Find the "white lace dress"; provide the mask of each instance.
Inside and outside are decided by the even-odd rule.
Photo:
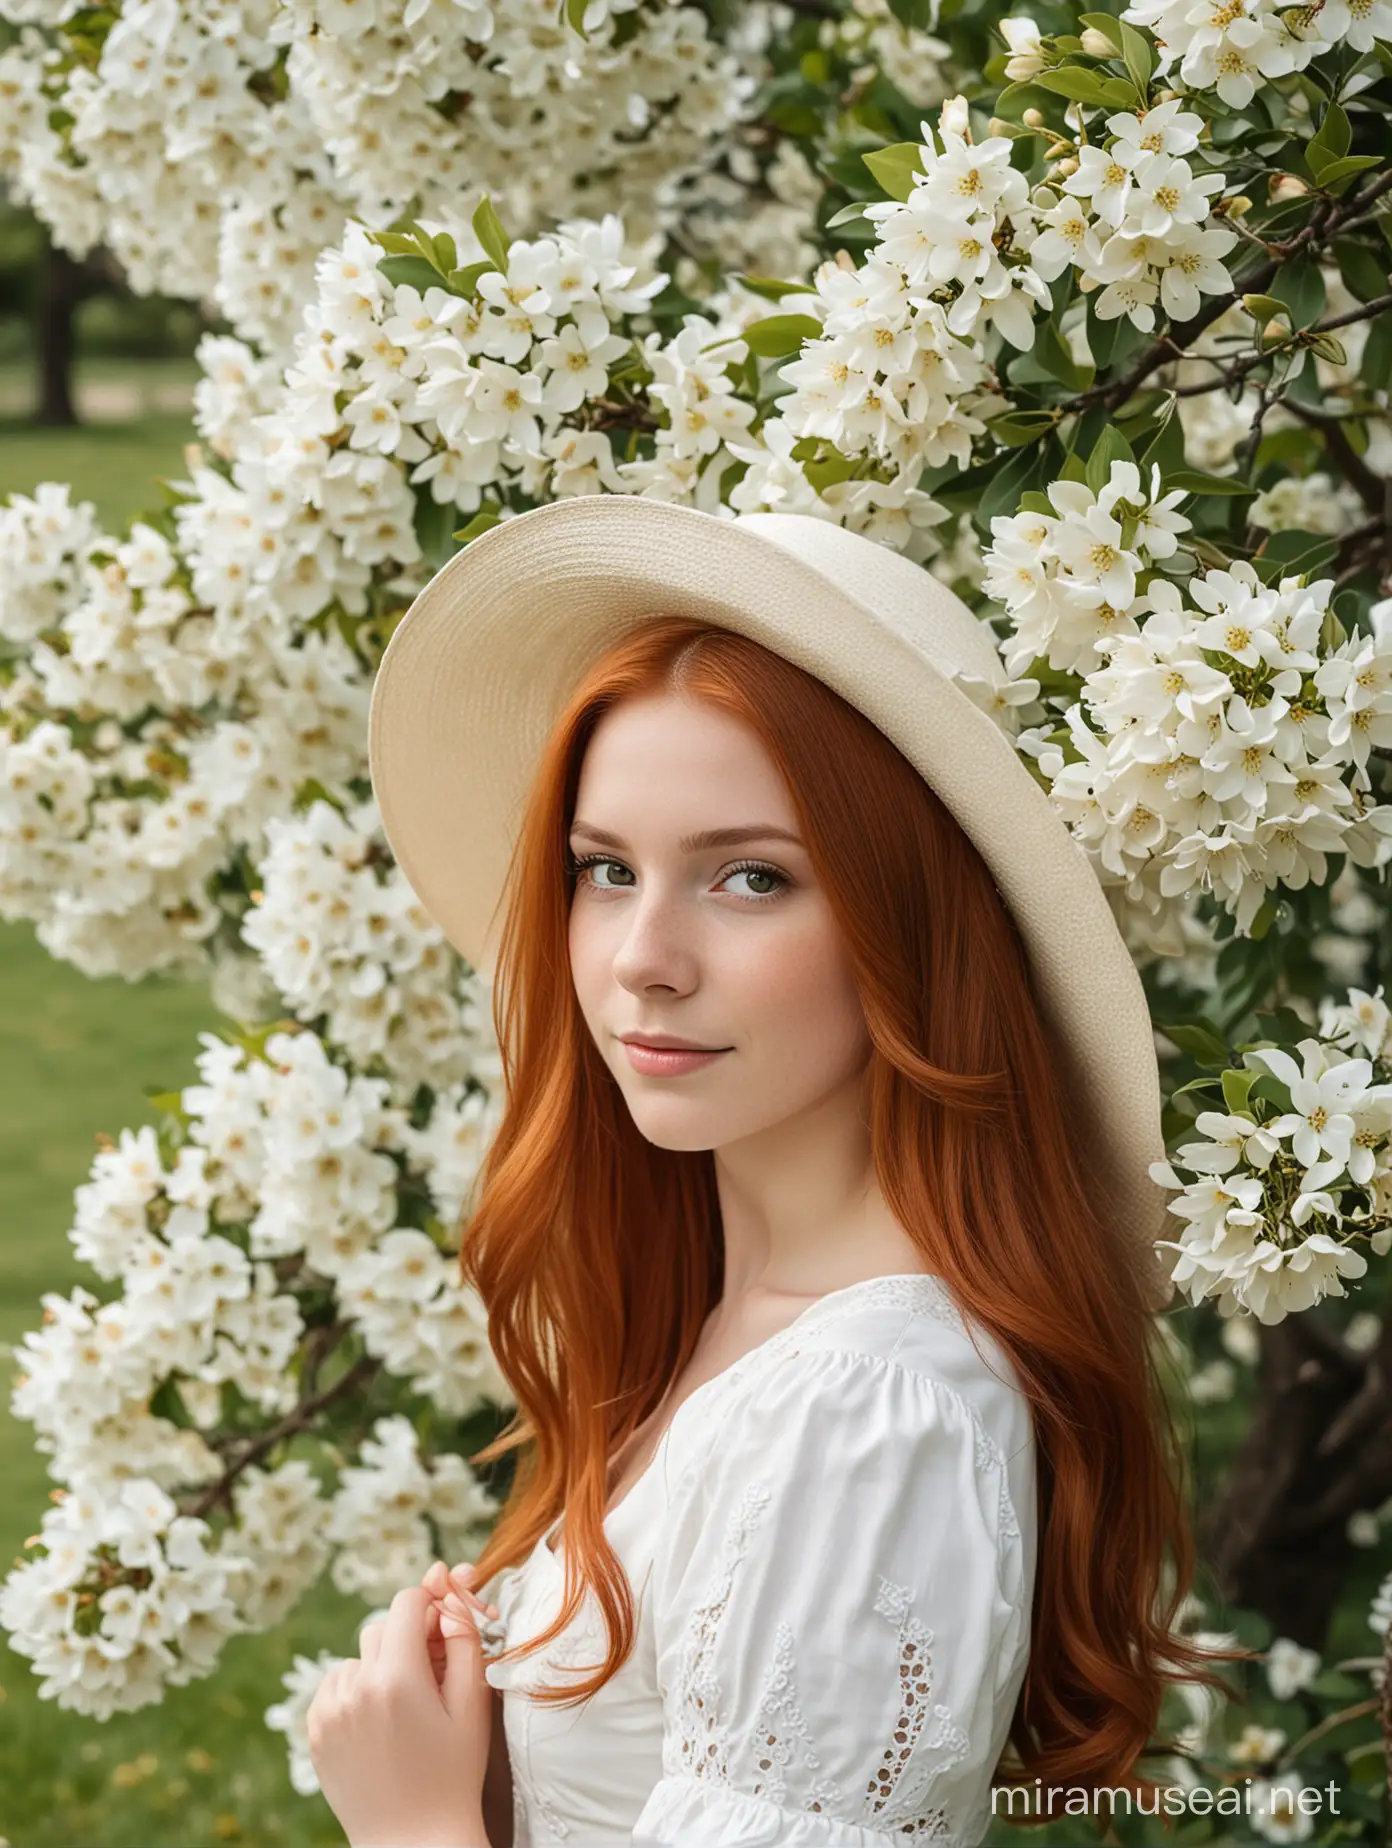
[[[518,1848],[882,1848],[905,1839],[974,1848],[990,1826],[990,1785],[1026,1668],[1036,1555],[1035,1452],[1029,1409],[1006,1355],[978,1324],[979,1354],[947,1289],[936,1277],[907,1274],[872,1279],[830,1293],[681,1403],[647,1469],[606,1519],[606,1532],[630,1579],[638,1621],[635,1651],[617,1674],[582,1707],[544,1708],[527,1699],[529,1684],[568,1685],[567,1665],[597,1666],[604,1652],[603,1625],[591,1593],[574,1623],[547,1650],[523,1662],[486,1663],[486,1679],[503,1693]],[[496,1575],[483,1590],[501,1612],[485,1633],[485,1654],[539,1633],[560,1607],[566,1561],[547,1546],[559,1519],[525,1562]]]

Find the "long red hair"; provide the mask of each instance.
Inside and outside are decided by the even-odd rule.
[[[636,1626],[629,1582],[603,1531],[610,1457],[660,1403],[722,1295],[723,1250],[713,1153],[660,1150],[639,1134],[581,1016],[569,973],[567,847],[583,753],[598,720],[621,700],[665,691],[706,702],[752,726],[786,781],[816,875],[845,937],[871,1039],[870,1132],[875,1172],[887,1203],[932,1270],[1004,1348],[1033,1407],[1040,1533],[1029,1664],[1009,1737],[1019,1762],[1000,1783],[1130,1787],[1148,1801],[1159,1786],[1133,1774],[1158,1722],[1165,1682],[1185,1678],[1231,1692],[1173,1625],[1195,1571],[1179,1448],[1161,1383],[1139,1242],[1123,1236],[1088,1177],[1087,1128],[1071,1098],[1063,1062],[1035,1001],[1021,939],[981,857],[932,789],[874,725],[820,681],[749,639],[697,620],[657,615],[612,648],[573,692],[540,758],[508,877],[493,998],[506,1105],[462,1225],[461,1270],[487,1307],[490,1343],[517,1399],[517,1416],[474,1463],[520,1452],[510,1495],[478,1563],[478,1583],[525,1558],[563,1512],[567,1593],[554,1625],[504,1659],[543,1648],[576,1616],[587,1585],[605,1614],[609,1652],[590,1679],[536,1692],[544,1704],[581,1702],[605,1683],[632,1651]]]

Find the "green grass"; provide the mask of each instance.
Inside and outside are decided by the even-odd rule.
[[[0,421],[0,499],[14,491],[31,495],[40,481],[51,480],[72,484],[72,501],[93,500],[107,529],[122,534],[131,517],[161,508],[167,503],[154,478],[163,473],[175,478],[187,477],[181,448],[195,436],[190,422],[183,416],[153,415],[133,424],[89,424],[75,431],[38,428],[17,420]]]
[[[237,1840],[303,1848],[342,1841],[325,1806],[296,1796],[287,1780],[283,1742],[261,1719],[295,1653],[342,1645],[360,1608],[325,1588],[272,1636],[235,1639],[214,1679],[172,1693],[163,1705],[100,1724],[39,1701],[28,1660],[0,1647],[0,1837],[25,1848],[177,1848]],[[196,1080],[197,1032],[219,1024],[203,988],[158,979],[93,981],[48,956],[26,926],[0,926],[0,1016],[6,1023],[5,1057],[0,1058],[0,1343],[13,1343],[40,1320],[39,1294],[91,1278],[74,1259],[67,1241],[74,1189],[89,1174],[95,1135],[154,1120],[142,1092],[146,1084],[169,1088]],[[28,1428],[0,1408],[0,1561],[6,1568],[40,1520],[50,1484]]]
[[[171,1693],[162,1705],[100,1724],[40,1702],[29,1662],[0,1643],[0,1839],[21,1848],[198,1848],[229,1842],[320,1848],[343,1840],[325,1804],[297,1797],[289,1784],[283,1740],[262,1723],[295,1654],[342,1646],[362,1608],[325,1587],[271,1636],[234,1639],[213,1679]],[[26,925],[0,925],[0,1344],[12,1344],[41,1321],[40,1294],[92,1279],[73,1258],[67,1239],[75,1187],[88,1177],[97,1134],[153,1121],[142,1087],[173,1088],[196,1080],[197,1033],[219,1023],[203,988],[164,980],[92,980],[47,955]],[[150,478],[179,466],[181,446],[193,434],[186,419],[171,417],[52,433],[0,424],[0,494],[48,479],[72,481],[110,526],[159,501]],[[29,1428],[8,1416],[10,1364],[0,1365],[0,1570],[6,1570],[39,1524],[51,1484]]]

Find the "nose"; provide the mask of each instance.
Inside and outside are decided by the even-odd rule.
[[[631,993],[640,994],[655,988],[685,994],[695,985],[697,962],[688,915],[680,897],[664,894],[652,883],[625,907],[625,926],[613,958],[613,977]]]

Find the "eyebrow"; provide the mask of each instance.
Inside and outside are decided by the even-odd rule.
[[[804,844],[796,834],[770,824],[752,824],[704,831],[681,837],[678,844],[682,852],[687,853],[716,848],[735,847],[756,840],[781,840],[800,847]],[[620,837],[608,831],[577,820],[570,831],[609,848],[628,852],[628,844]]]

